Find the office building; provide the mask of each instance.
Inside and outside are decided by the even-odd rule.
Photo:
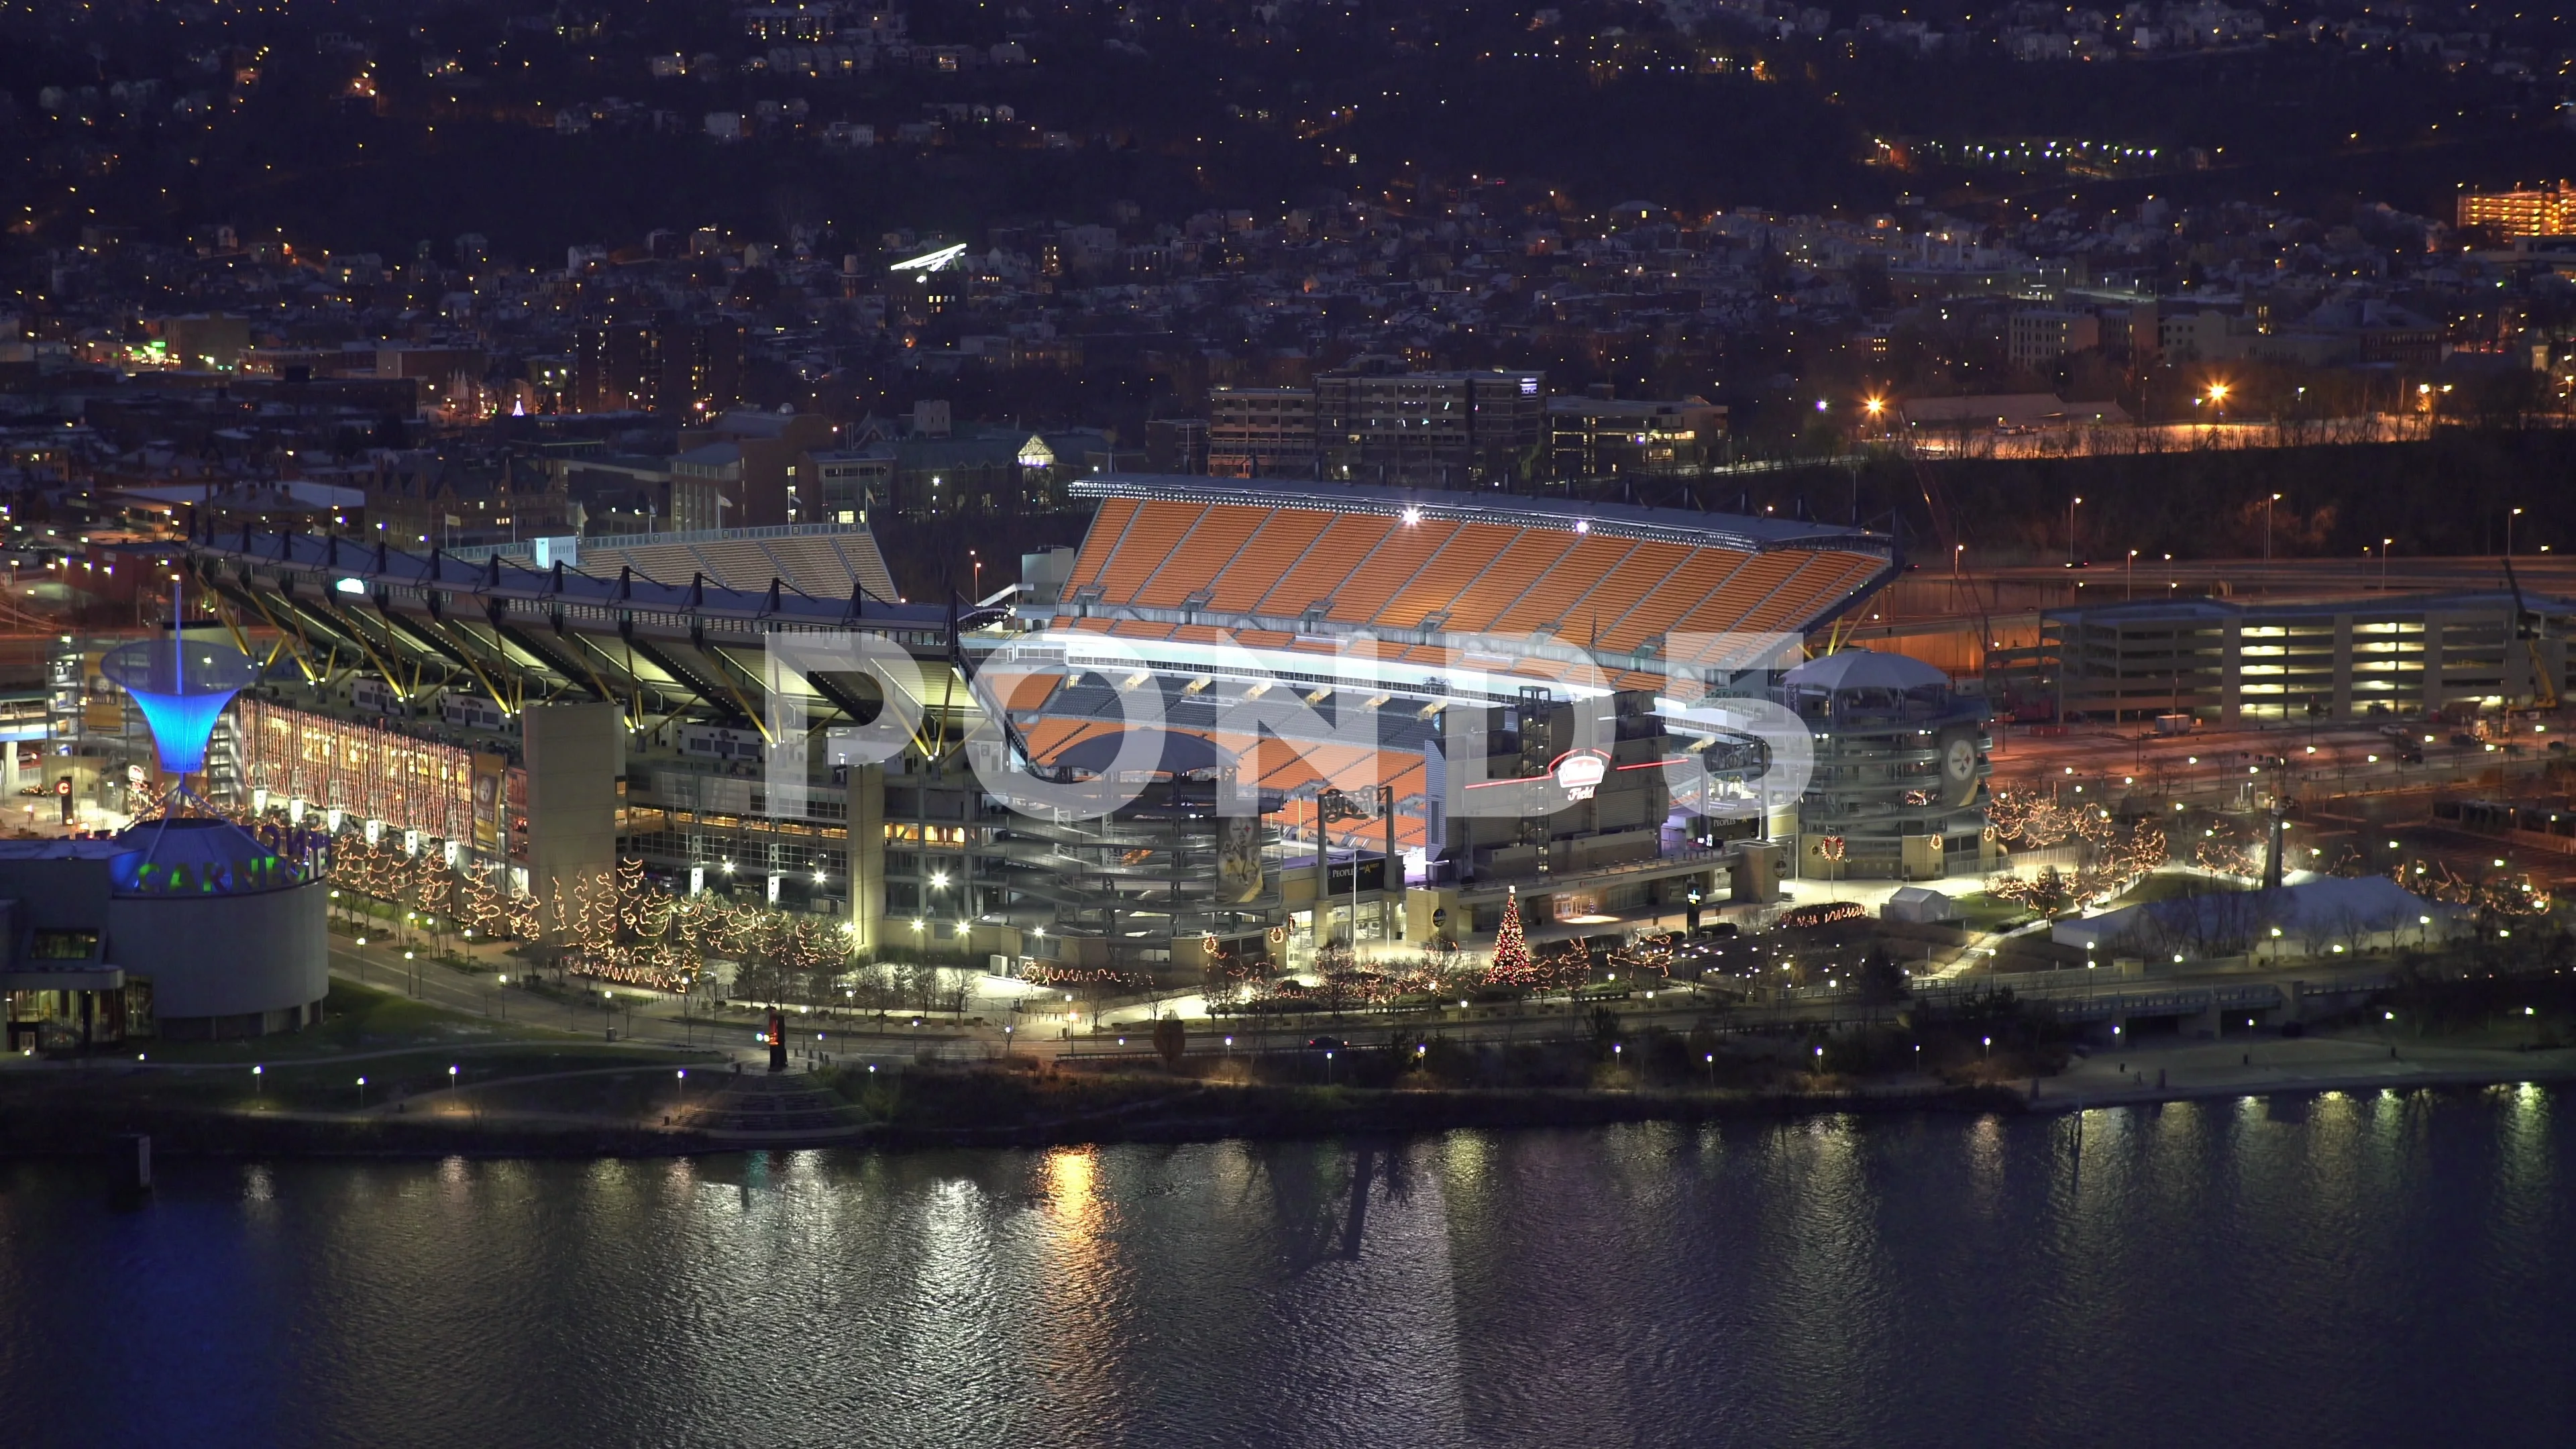
[[[1317,375],[1314,388],[1315,428],[1321,477],[1338,481],[1447,489],[1519,486],[1540,477],[1548,438],[1546,381],[1543,373],[1502,371],[1387,373],[1351,371]]]
[[[1675,401],[1623,400],[1589,393],[1580,397],[1552,397],[1547,402],[1549,480],[1564,483],[1624,478],[1695,479],[1720,455],[1726,427],[1726,408],[1695,397]]]
[[[2038,657],[2039,685],[2060,716],[2130,721],[2180,714],[2218,725],[2290,720],[2414,716],[2455,707],[2490,707],[2524,702],[2566,688],[2566,633],[2576,602],[2496,592],[2370,595],[2338,600],[2276,602],[2211,599],[2154,600],[2044,611]]]

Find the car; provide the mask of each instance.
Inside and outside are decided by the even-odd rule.
[[[1337,1051],[1345,1048],[1346,1044],[1342,1039],[1329,1036],[1316,1036],[1309,1039],[1305,1046],[1310,1050]]]

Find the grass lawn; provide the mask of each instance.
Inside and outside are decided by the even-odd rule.
[[[2036,913],[2019,903],[1996,898],[1981,891],[1961,894],[1952,901],[1964,925],[1972,931],[1993,932],[2008,930],[2038,919]]]
[[[330,981],[323,1022],[300,1032],[245,1040],[176,1043],[156,1042],[138,1046],[153,1062],[225,1064],[280,1063],[410,1047],[433,1051],[457,1046],[523,1042],[569,1043],[578,1039],[560,1031],[459,1014],[400,994],[336,979]]]
[[[2209,876],[2179,871],[2159,871],[2147,875],[2110,903],[2110,909],[2142,905],[2189,896],[2236,891],[2245,888]]]
[[[120,1094],[241,1105],[257,1102],[293,1109],[346,1109],[358,1105],[357,1076],[367,1076],[366,1102],[383,1103],[394,1089],[413,1096],[447,1087],[449,1065],[458,1066],[464,1083],[627,1066],[653,1077],[682,1064],[703,1066],[706,1056],[672,1049],[613,1045],[551,1030],[462,1015],[400,995],[333,979],[323,1023],[301,1032],[243,1041],[137,1044],[137,1052],[157,1070],[114,1073],[118,1058],[103,1058],[101,1084]]]

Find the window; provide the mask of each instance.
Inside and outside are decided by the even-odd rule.
[[[97,931],[61,930],[40,930],[33,932],[30,959],[41,961],[88,961],[96,955],[99,937]]]

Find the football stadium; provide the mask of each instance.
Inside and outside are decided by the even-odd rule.
[[[191,568],[271,667],[210,767],[215,786],[307,802],[357,830],[387,796],[366,778],[387,768],[456,785],[399,792],[420,820],[385,820],[522,892],[636,861],[663,879],[841,917],[857,947],[1020,971],[1146,973],[1184,979],[1220,960],[1302,968],[1320,951],[1476,943],[1515,894],[1533,933],[1574,933],[1728,898],[1768,899],[1777,874],[1924,878],[1983,832],[1983,713],[1909,672],[1894,715],[1785,682],[1902,565],[1890,537],[1816,522],[1540,498],[1301,482],[1103,474],[1071,486],[1092,516],[1078,548],[1031,556],[1008,606],[901,601],[864,521],[424,553],[251,531],[197,539]],[[778,664],[853,637],[870,645],[849,668]]]

